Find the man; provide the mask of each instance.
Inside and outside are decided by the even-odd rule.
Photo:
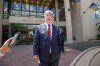
[[[65,35],[62,29],[61,30],[61,37],[62,49],[63,54],[64,52],[64,47]]]
[[[37,26],[35,33],[34,40],[33,45],[34,43],[34,58],[38,63],[39,61],[39,66],[58,66],[60,56],[61,48],[61,40],[60,36],[61,38],[60,31],[60,30],[58,26],[56,26],[52,23],[53,21],[53,12],[50,10],[46,10],[48,11],[45,11],[44,15],[45,23],[41,24],[42,25]]]
[[[12,41],[13,38],[8,38],[10,39],[6,40],[2,47],[0,49],[0,60],[5,54],[5,53],[11,49],[12,48],[7,45]]]

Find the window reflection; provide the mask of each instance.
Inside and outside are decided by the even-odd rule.
[[[29,16],[29,12],[25,11],[22,11],[22,16]]]
[[[59,0],[58,3],[58,11],[59,17],[59,21],[65,21],[65,13],[64,2]],[[63,17],[62,18],[62,16],[63,16]]]
[[[100,16],[100,10],[98,10],[97,12],[96,10],[96,15],[99,16]]]
[[[100,18],[100,10],[96,11],[95,12],[95,16],[96,18]],[[97,7],[100,8],[100,6]]]
[[[22,10],[30,11],[29,10],[29,5],[27,4],[22,4]]]
[[[3,18],[6,19],[8,18],[8,14],[3,14]]]
[[[99,10],[95,12],[95,18],[100,18],[100,10]]]
[[[21,16],[21,11],[13,10],[11,10],[10,14],[14,16]]]
[[[8,2],[6,1],[5,0],[4,5],[3,16],[3,18],[6,18],[4,19],[8,18]]]
[[[4,13],[8,13],[8,2],[4,2]]]
[[[11,5],[10,14],[13,16],[18,16],[31,17],[43,18],[44,16],[44,12],[47,10],[51,9],[53,11],[54,15],[55,18],[55,5],[53,4],[55,4],[53,0],[52,5],[50,5],[51,2],[46,1],[42,0],[38,0],[38,2],[37,4],[37,0],[12,0]],[[48,4],[47,5],[47,3],[48,3]]]
[[[37,17],[39,18],[43,17],[44,14],[42,13],[37,13]]]
[[[43,17],[43,6],[37,6],[37,17],[39,18]]]
[[[37,12],[43,12],[43,6],[37,6]]]
[[[32,5],[31,3],[30,8],[30,17],[36,17],[36,5]]]
[[[36,6],[34,5],[30,5],[30,11],[32,11],[36,12]]]
[[[30,12],[30,17],[36,17],[36,12]]]
[[[21,10],[21,4],[20,3],[12,2],[11,5],[11,9],[16,10]]]
[[[47,10],[49,10],[49,7],[44,7],[44,12]]]

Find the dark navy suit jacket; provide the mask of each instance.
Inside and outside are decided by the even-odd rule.
[[[53,63],[55,61],[60,57],[61,47],[61,37],[60,39],[61,35],[60,37],[60,31],[59,27],[52,24],[52,39],[49,39],[47,30],[45,22],[44,24],[38,25],[35,31],[35,33],[33,45],[34,47],[33,46],[34,51],[34,55],[39,55],[40,61],[48,62],[49,61],[50,47],[51,45],[51,48],[52,58],[51,58]]]

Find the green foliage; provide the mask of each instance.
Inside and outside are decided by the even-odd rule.
[[[13,24],[12,26],[13,34],[17,32],[20,32],[26,34],[28,31],[28,27],[24,26],[26,25],[18,24]]]
[[[100,30],[100,25],[98,28],[99,32]]]
[[[100,34],[97,34],[97,40],[100,40]]]
[[[96,35],[98,41],[99,39],[100,41],[100,26],[99,24],[97,29],[99,33]]]

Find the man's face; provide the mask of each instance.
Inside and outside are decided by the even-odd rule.
[[[51,24],[53,20],[53,16],[51,12],[49,12],[44,15],[45,21],[47,24]]]

